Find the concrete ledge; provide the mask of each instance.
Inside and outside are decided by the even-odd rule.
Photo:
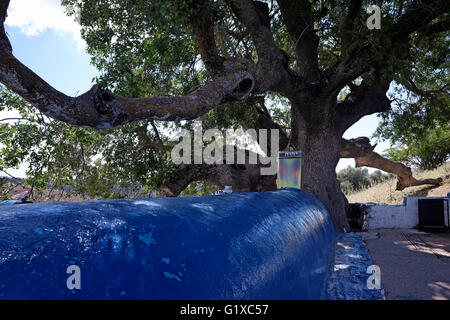
[[[329,279],[327,291],[329,300],[385,300],[384,289],[368,289],[367,282],[371,274],[367,272],[367,268],[372,265],[371,259],[361,235],[356,233],[349,233],[345,234],[339,234],[337,238],[333,268]]]

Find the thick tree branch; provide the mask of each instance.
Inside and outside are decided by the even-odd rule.
[[[258,56],[262,63],[270,63],[273,59],[277,60],[282,59],[281,51],[275,42],[270,27],[269,12],[267,4],[258,1],[246,0],[227,0],[232,10],[236,16],[248,30],[253,41],[254,41]]]
[[[417,31],[423,31],[429,28],[433,29],[430,24],[434,19],[450,11],[450,2],[446,0],[436,0],[426,1],[417,0],[410,3],[403,14],[399,18],[397,22],[383,30],[383,37],[380,37],[380,41],[374,42],[359,42],[360,45],[349,46],[341,49],[344,53],[336,64],[331,67],[325,73],[327,76],[327,88],[324,94],[333,94],[341,89],[362,74],[372,68],[376,68],[377,55],[387,56],[394,54],[407,55],[409,46],[407,45],[411,34]],[[443,27],[440,25],[438,31]]]
[[[341,37],[341,41],[342,53],[344,56],[347,55],[347,50],[350,46],[352,42],[353,38],[354,25],[354,21],[359,15],[361,11],[362,4],[363,0],[350,0],[348,6],[346,13],[341,21],[339,28],[340,33]],[[347,57],[343,57],[344,60]]]
[[[195,36],[202,60],[207,70],[214,76],[224,73],[224,65],[223,67],[224,58],[219,55],[215,40],[214,28],[215,24],[214,15],[211,2],[207,0],[198,0],[194,3],[199,8],[191,19],[191,22],[193,26]]]
[[[313,24],[311,4],[309,0],[298,0],[294,1],[288,0],[277,0],[282,17],[291,38],[295,46],[296,58],[298,70],[302,78],[306,79],[310,82],[318,81],[320,76],[318,65],[318,49],[319,39],[315,32]]]
[[[32,105],[38,109],[46,116],[68,123],[79,126],[93,128],[108,128],[137,120],[150,119],[165,121],[195,119],[221,104],[243,98],[251,92],[253,88],[254,79],[252,74],[246,71],[240,71],[217,79],[213,82],[187,96],[165,96],[145,98],[128,98],[116,95],[96,85],[90,90],[84,94],[75,98],[67,96],[52,87],[13,57],[12,54],[2,51],[0,55],[0,82],[24,98]]]
[[[392,43],[405,39],[412,33],[425,28],[425,30],[435,18],[450,11],[450,2],[446,0],[433,0],[429,1],[415,0],[406,9],[405,13],[398,18],[398,22],[390,27],[386,32],[392,37]]]
[[[159,189],[162,196],[171,197],[178,196],[191,182],[198,181],[206,181],[219,187],[232,186],[234,192],[256,192],[267,191],[276,189],[276,175],[261,175],[260,171],[262,166],[261,164],[249,164],[249,158],[251,151],[245,150],[245,164],[237,164],[237,149],[235,146],[234,151],[235,159],[233,164],[215,164],[211,165],[203,164],[192,164],[183,166],[178,172],[172,175],[168,181],[161,185]]]
[[[2,0],[0,3],[0,50],[11,50],[11,45],[5,31],[4,27],[4,23],[6,19],[7,15],[7,11],[9,4],[10,0]]]
[[[160,187],[161,195],[170,197],[177,196],[193,181],[207,181],[218,186],[223,187],[227,185],[233,186],[233,190],[242,192],[275,190],[276,186],[276,176],[261,176],[260,173],[261,164],[236,164],[208,165],[204,164],[196,165],[192,164],[183,167],[174,175]],[[377,153],[373,151],[374,147],[370,144],[370,139],[363,137],[347,140],[342,138],[340,154],[341,158],[355,158],[356,167],[367,166],[379,169],[397,175],[397,190],[402,190],[408,187],[428,184],[437,185],[442,182],[442,178],[432,179],[417,179],[413,177],[411,169],[401,163],[392,161],[381,156]],[[251,152],[246,150],[246,160]]]
[[[351,91],[347,96],[344,101],[338,102],[336,106],[336,120],[335,125],[338,132],[342,134],[351,126],[363,117],[372,114],[389,110],[390,108],[391,101],[387,98],[386,93],[388,91],[391,80],[390,78],[377,81],[375,84],[369,85],[364,81],[358,86],[352,85],[351,87]]]
[[[215,81],[186,96],[164,96],[144,98],[128,98],[116,95],[111,92],[96,85],[89,91],[78,97],[70,97],[56,90],[14,57],[4,27],[9,1],[2,1],[0,5],[0,82],[21,96],[47,116],[64,122],[79,126],[93,128],[108,128],[137,120],[149,119],[167,121],[197,118],[219,105],[245,97],[254,89],[254,70],[245,70],[250,66],[239,63],[228,63],[225,76],[215,78]]]
[[[438,185],[442,182],[442,178],[417,179],[413,177],[411,168],[399,162],[392,161],[383,157],[377,153],[373,151],[374,146],[371,146],[370,141],[367,137],[359,137],[359,138],[347,140],[342,138],[341,143],[341,149],[340,153],[342,158],[355,158],[355,163],[356,167],[366,166],[380,169],[387,172],[397,175],[397,183],[396,190],[402,190],[408,187],[430,184],[433,185]]]
[[[252,91],[254,84],[253,74],[245,70],[238,70],[223,77],[219,77],[213,82],[187,96],[165,96],[145,98],[128,98],[116,95],[96,85],[86,93],[78,97],[70,97],[56,90],[14,57],[10,51],[3,48],[0,52],[0,82],[21,96],[47,116],[64,122],[79,126],[93,128],[108,128],[137,120],[150,119],[166,121],[186,119],[195,119],[221,104],[243,98]]]
[[[288,66],[288,56],[276,45],[270,26],[270,21],[268,5],[264,2],[249,0],[226,0],[236,17],[241,21],[248,31],[255,45],[258,56],[257,74],[255,86],[259,92],[264,92],[270,89],[271,90],[288,94],[293,90],[290,80],[292,76]]]
[[[260,105],[256,109],[257,114],[251,122],[245,122],[248,119],[244,119],[244,129],[255,129],[257,133],[257,139],[259,142],[259,130],[263,129],[267,130],[267,141],[271,141],[271,130],[273,129],[278,130],[279,134],[279,149],[283,150],[288,147],[289,142],[289,138],[287,134],[283,128],[277,123],[273,120],[270,114],[265,106],[265,98],[262,96],[254,96],[250,98],[254,100],[255,105]],[[271,144],[267,144],[268,152],[271,152],[270,145]]]

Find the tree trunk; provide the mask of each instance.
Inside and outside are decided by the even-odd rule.
[[[314,194],[326,207],[330,212],[336,231],[344,232],[350,230],[346,214],[346,210],[348,203],[345,196],[341,191],[335,170],[340,157],[340,143],[341,137],[334,129],[330,122],[324,121],[328,116],[327,111],[322,104],[316,104],[310,108],[301,107],[301,109],[294,105],[292,108],[292,132],[291,143],[294,147],[302,152],[302,175],[301,180],[302,188]],[[311,112],[305,112],[305,110],[311,110]]]
[[[339,146],[337,137],[333,137],[325,134],[321,136],[316,135],[306,136],[304,141],[300,144],[303,155],[302,176],[302,187],[316,196],[321,200],[330,212],[334,225],[337,231],[348,231],[349,227],[346,215],[347,200],[342,192],[335,172],[337,164],[339,160]]]

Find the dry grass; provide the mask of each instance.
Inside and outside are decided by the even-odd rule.
[[[394,179],[381,183],[363,191],[347,195],[348,200],[350,203],[361,202],[368,202],[392,204],[402,204],[404,196],[445,196],[450,190],[450,178],[448,177],[450,174],[450,161],[434,170],[428,171],[417,171],[413,173],[416,178],[435,178],[448,176],[444,180],[441,186],[434,186],[426,185],[407,188],[402,191],[396,191],[396,179]]]

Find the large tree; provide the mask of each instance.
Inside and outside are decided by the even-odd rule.
[[[381,9],[381,30],[368,28],[365,23],[368,16],[365,11],[372,1],[334,1],[280,0],[276,1],[226,0],[127,1],[123,0],[63,0],[70,12],[77,14],[95,64],[105,71],[100,80],[91,90],[77,97],[70,97],[53,88],[14,57],[4,26],[9,0],[2,0],[0,4],[0,82],[22,97],[45,116],[77,126],[98,129],[106,129],[136,122],[145,124],[131,127],[141,144],[165,150],[153,121],[179,121],[207,117],[216,112],[215,122],[230,109],[234,118],[243,114],[240,108],[246,108],[239,125],[259,129],[280,129],[280,149],[292,148],[303,151],[302,186],[316,195],[330,210],[337,230],[349,229],[345,213],[346,201],[336,178],[335,167],[341,157],[355,158],[357,165],[373,166],[399,175],[398,189],[417,184],[438,182],[434,180],[419,181],[413,178],[410,168],[383,158],[374,152],[368,139],[344,140],[341,135],[363,116],[390,110],[392,101],[385,95],[392,81],[406,82],[405,72],[422,57],[413,53],[418,50],[425,54],[438,49],[445,52],[444,59],[448,58],[448,49],[435,45],[447,41],[449,0],[375,2]],[[181,167],[173,177],[162,184],[161,190],[169,195],[176,195],[193,180],[208,180],[232,185],[239,190],[264,190],[274,188],[274,176],[261,176],[257,165],[189,165]],[[284,130],[279,117],[265,107],[263,97],[268,94],[284,100],[289,106],[288,130]],[[173,80],[192,81],[191,85],[175,86]],[[154,135],[148,135],[149,128],[154,128]],[[159,95],[165,87],[168,94]]]

